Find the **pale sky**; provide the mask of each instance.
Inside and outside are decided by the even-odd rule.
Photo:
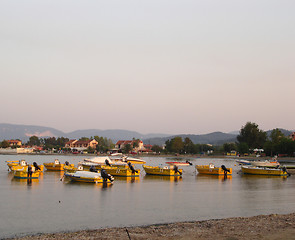
[[[67,132],[80,129],[121,129],[137,131],[141,133],[202,134],[217,131],[228,132],[240,129],[248,121],[255,122],[263,131],[275,128],[295,129],[295,113],[294,109],[295,89],[295,0],[288,0],[157,0],[64,0],[45,0],[25,1],[1,0],[0,5],[0,123],[25,124],[52,127]]]

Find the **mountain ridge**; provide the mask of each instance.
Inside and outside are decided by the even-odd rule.
[[[237,130],[229,133],[225,133],[218,131],[206,134],[166,134],[158,133],[144,134],[134,131],[119,129],[110,129],[106,130],[96,129],[92,129],[76,130],[68,133],[58,130],[54,128],[41,126],[0,123],[0,141],[12,139],[19,139],[24,142],[28,141],[29,138],[34,135],[40,138],[55,137],[66,137],[70,139],[78,139],[82,137],[91,137],[96,136],[105,137],[111,139],[115,143],[119,140],[124,140],[141,139],[145,144],[158,145],[162,145],[168,140],[173,138],[177,136],[184,138],[189,137],[194,144],[204,144],[221,145],[227,142],[236,142]],[[285,135],[289,135],[292,131],[280,129]],[[267,131],[269,137],[271,130]]]

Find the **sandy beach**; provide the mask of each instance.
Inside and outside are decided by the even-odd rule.
[[[267,239],[271,240],[280,239],[295,239],[295,213],[282,215],[275,214],[267,215],[262,215],[251,217],[243,217],[211,220],[201,221],[164,224],[136,227],[120,228],[109,228],[93,230],[83,230],[83,231],[49,234],[43,234],[12,239],[20,239],[24,240],[28,239],[32,240],[69,239],[79,239],[83,240],[98,239],[120,239],[125,240],[132,239],[154,239],[159,240],[178,239],[222,239],[226,240],[249,239],[255,240]]]

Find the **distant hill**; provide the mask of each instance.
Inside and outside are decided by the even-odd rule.
[[[92,129],[78,130],[68,133],[66,133],[56,129],[48,127],[31,125],[24,125],[10,124],[0,123],[0,141],[12,139],[19,139],[24,142],[28,141],[29,138],[34,135],[40,138],[55,137],[66,137],[70,139],[78,139],[82,137],[91,137],[96,136],[105,137],[111,139],[115,143],[119,140],[130,140],[134,138],[143,140],[144,144],[160,145],[164,144],[168,140],[180,135],[183,139],[187,137],[191,139],[195,144],[204,144],[221,145],[227,142],[236,142],[236,138],[238,134],[237,131],[229,133],[215,132],[207,134],[197,135],[189,134],[173,135],[157,133],[153,134],[142,134],[135,131],[121,130],[120,129],[106,130]],[[286,136],[290,135],[293,131],[286,130],[284,129],[280,129]],[[271,130],[267,131],[269,137]]]
[[[166,137],[170,135],[166,134],[142,134],[134,131],[122,130],[105,130],[93,129],[79,130],[68,133],[63,132],[53,128],[40,126],[30,125],[24,125],[10,124],[0,123],[0,141],[12,139],[19,139],[24,142],[28,141],[29,138],[34,135],[40,138],[55,137],[66,137],[70,139],[78,139],[82,137],[91,137],[96,136],[105,137],[110,139],[114,142],[117,142],[119,140],[130,140],[134,138],[144,139],[154,137]]]
[[[143,142],[147,144],[155,145],[162,145],[168,140],[173,138],[177,136],[181,137],[184,139],[187,137],[191,139],[194,144],[203,144],[222,145],[223,143],[230,142],[236,142],[236,139],[237,135],[235,134],[231,134],[219,132],[214,132],[212,133],[200,135],[195,135],[189,134],[177,135],[161,138],[158,137],[156,138],[145,139]]]
[[[53,128],[39,126],[29,125],[25,125],[7,124],[3,123],[1,124],[0,125],[0,141],[12,139],[19,139],[23,141],[27,141],[30,137],[34,135],[39,137],[41,138],[52,137],[56,137],[63,136],[64,132],[57,130]]]

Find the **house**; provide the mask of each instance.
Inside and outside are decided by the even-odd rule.
[[[92,139],[84,141],[82,140],[72,140],[68,141],[65,145],[65,148],[69,148],[78,150],[79,151],[85,150],[89,148],[90,147],[94,149],[95,149],[98,144],[98,142],[96,140]]]
[[[295,132],[293,132],[290,136],[290,137],[294,142],[295,140]]]
[[[140,140],[120,140],[116,143],[115,148],[116,148],[121,150],[125,148],[125,146],[129,144],[134,152],[138,152],[142,150],[144,150],[144,146],[142,141]],[[138,142],[138,146],[137,147],[133,147],[137,145],[137,141]]]
[[[9,142],[10,147],[17,146],[17,147],[21,147],[22,146],[22,142],[19,140],[7,140],[8,144]]]
[[[73,140],[75,139],[71,140],[65,143],[65,148],[73,148],[73,144],[79,140]]]

